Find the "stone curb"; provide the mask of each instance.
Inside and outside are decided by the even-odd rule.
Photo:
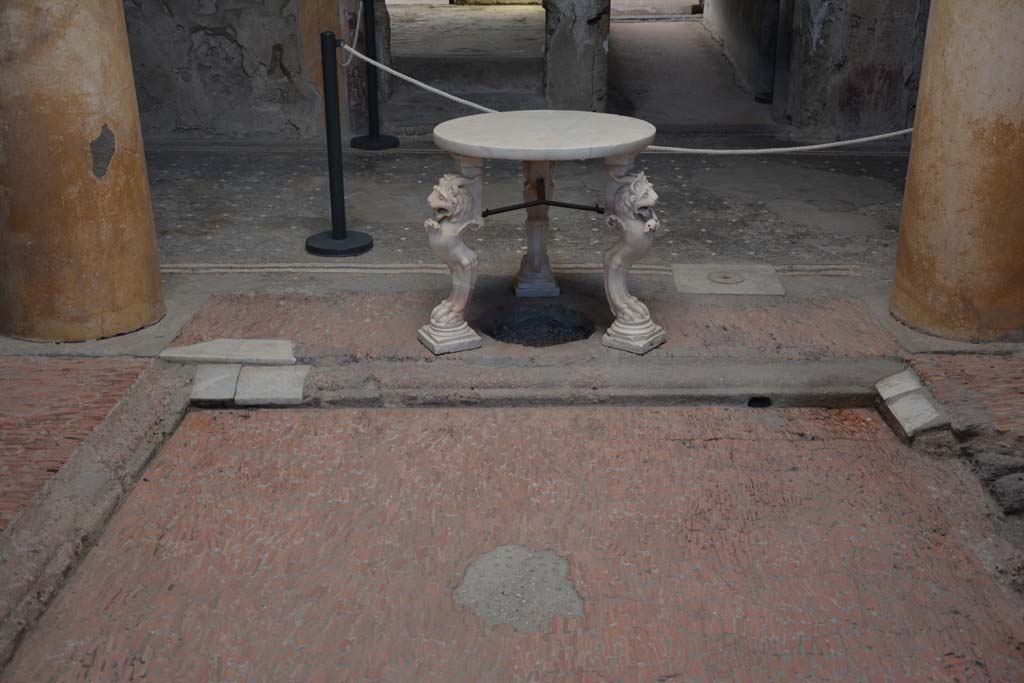
[[[188,406],[189,385],[193,374],[193,368],[154,362],[33,499],[0,535],[0,670],[10,660],[21,637],[36,622],[67,577],[96,541],[108,520],[131,489],[145,467],[169,435],[176,429]]]
[[[908,367],[901,372],[882,379],[876,383],[881,413],[900,438],[906,443],[911,444],[916,437],[927,432],[951,429],[951,416],[935,399],[914,370]]]
[[[313,366],[309,377],[307,403],[316,406],[374,407],[383,406],[438,406],[589,405],[593,404],[668,405],[714,404],[718,405],[833,408],[874,407],[877,399],[875,382],[900,370],[905,364],[892,359],[762,362],[724,361],[683,364],[675,362],[656,363],[628,358],[614,365],[580,363],[571,365],[538,367],[522,366],[498,368],[486,363],[463,363],[457,373],[446,363],[370,361],[352,364]]]

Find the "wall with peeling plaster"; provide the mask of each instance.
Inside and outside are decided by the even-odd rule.
[[[239,137],[302,138],[320,136],[322,129],[321,97],[314,76],[304,64],[297,0],[124,0],[136,85],[144,134],[150,138],[175,137]]]
[[[912,125],[915,109],[930,0],[782,0],[773,114],[778,121],[795,126],[806,134],[827,137],[877,133]],[[757,40],[760,29],[760,0],[706,0],[705,24],[722,43],[726,54],[737,68],[741,80],[751,83],[756,76]]]

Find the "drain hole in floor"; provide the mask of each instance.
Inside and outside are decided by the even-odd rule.
[[[480,324],[480,331],[499,341],[531,347],[548,347],[586,339],[594,333],[595,327],[593,323],[584,313],[560,304],[517,303],[513,306],[498,308]]]

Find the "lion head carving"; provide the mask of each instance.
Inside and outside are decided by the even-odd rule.
[[[435,215],[426,221],[425,226],[432,230],[440,230],[442,224],[451,224],[460,228],[474,221],[473,210],[473,199],[466,185],[469,181],[464,177],[453,174],[445,174],[433,189],[428,199],[429,204]]]
[[[659,227],[659,221],[654,209],[658,196],[653,187],[642,171],[633,176],[628,184],[624,184],[616,191],[611,214],[628,228],[641,227],[644,233],[654,231]]]

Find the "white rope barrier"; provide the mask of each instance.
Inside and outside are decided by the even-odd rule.
[[[804,152],[864,144],[897,137],[912,133],[913,128],[901,130],[862,138],[804,146],[754,149],[711,149],[658,146],[653,145],[648,147],[646,151],[686,154],[713,155],[721,156],[730,155],[756,155],[787,154],[797,152]]]
[[[415,85],[427,91],[485,113],[497,113],[497,111],[455,96],[433,87],[407,75],[401,73],[376,60],[369,57],[363,54],[351,47],[343,41],[339,41],[343,49],[362,60],[390,74]]]
[[[364,3],[360,3],[358,8],[355,26],[351,42],[354,44],[358,44],[360,28],[363,15],[363,11]],[[341,25],[344,26],[344,11],[340,2],[339,4],[339,14]],[[342,64],[343,67],[348,67],[354,56],[354,54],[349,54]],[[339,41],[344,45],[345,40]]]
[[[787,154],[836,148],[863,144],[898,137],[912,133],[913,127],[898,131],[848,140],[802,146],[752,149],[731,149],[691,148],[660,146],[648,146],[645,151],[691,155],[729,156]],[[392,75],[434,94],[485,113],[497,113],[497,111],[456,96],[429,85],[395,70],[380,62],[367,56],[351,47],[343,41],[339,41],[342,48],[354,56]]]

